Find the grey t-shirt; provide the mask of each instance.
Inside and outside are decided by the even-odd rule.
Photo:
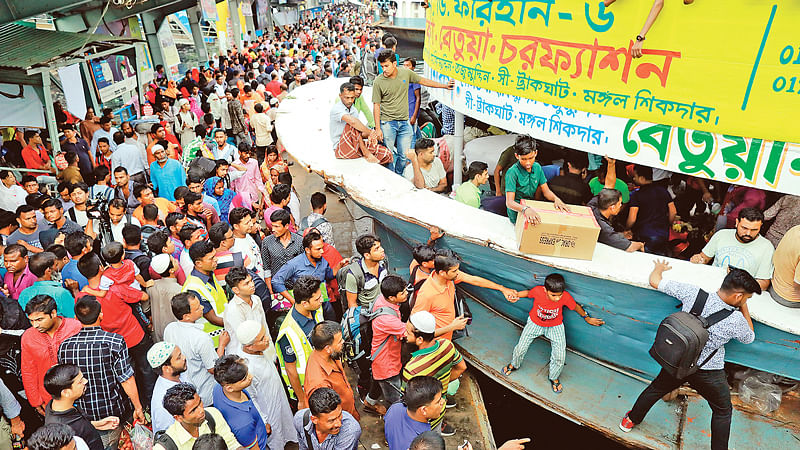
[[[24,241],[34,247],[43,248],[39,236],[41,227],[37,227],[36,231],[31,234],[26,234],[22,233],[20,229],[15,231],[8,237],[7,242],[9,244],[16,244],[20,240]]]
[[[393,78],[389,78],[382,74],[375,79],[373,86],[372,101],[376,104],[380,104],[380,119],[382,122],[387,121],[394,121],[398,120],[405,121],[409,120],[408,92],[410,84],[415,83],[419,83],[421,79],[419,75],[412,71],[402,67],[398,67],[396,76]]]
[[[631,241],[626,238],[623,234],[615,230],[609,220],[602,215],[598,207],[598,201],[596,196],[589,201],[588,205],[592,210],[599,226],[600,226],[600,232],[598,240],[600,242],[618,249],[625,250],[631,245]]]

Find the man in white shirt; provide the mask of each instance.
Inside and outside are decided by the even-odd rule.
[[[700,264],[707,264],[713,260],[713,266],[726,268],[730,266],[745,270],[756,279],[764,291],[769,287],[773,272],[773,260],[774,247],[768,240],[759,234],[764,221],[764,213],[756,208],[744,208],[739,212],[735,229],[724,229],[716,232],[700,253],[693,255],[690,262]]]
[[[117,132],[114,136],[114,140],[116,147],[111,156],[111,167],[112,173],[117,167],[121,166],[126,168],[131,179],[141,184],[146,183],[145,171],[147,167],[146,158],[142,155],[141,150],[136,144],[128,142],[122,132]]]
[[[158,342],[151,347],[147,354],[148,363],[159,375],[154,387],[151,404],[151,413],[153,432],[157,432],[166,429],[174,422],[174,418],[167,412],[163,405],[163,399],[168,389],[182,381],[180,375],[186,372],[187,366],[186,360],[179,347],[172,343],[166,342]]]
[[[113,135],[118,131],[111,123],[111,118],[104,116],[99,120],[100,128],[95,131],[92,137],[92,141],[90,147],[90,152],[91,156],[96,154],[98,139],[105,137],[107,138],[112,151],[116,149],[116,144],[113,139]]]
[[[25,204],[25,199],[28,194],[22,187],[17,184],[17,180],[14,174],[8,170],[0,170],[0,208],[8,211],[15,212],[17,207]]]
[[[197,296],[191,292],[183,292],[173,297],[171,301],[172,311],[180,321],[167,324],[164,333],[164,340],[178,346],[186,359],[186,369],[185,380],[195,386],[205,405],[213,404],[213,388],[216,383],[212,374],[215,362],[220,357],[224,355],[226,345],[229,341],[228,333],[223,331],[220,335],[218,348],[215,352],[213,340],[210,335],[204,331],[204,325],[198,322],[203,316],[203,308]]]
[[[435,154],[434,143],[431,139],[424,138],[417,140],[415,146],[415,150],[406,152],[406,156],[412,163],[407,165],[403,172],[403,176],[414,184],[416,188],[421,189],[425,188],[438,193],[445,191],[447,187],[447,181],[446,172],[440,159]]]

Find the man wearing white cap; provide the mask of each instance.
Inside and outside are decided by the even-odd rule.
[[[177,146],[164,140],[159,140],[152,148],[153,155],[155,159],[150,166],[150,172],[153,188],[159,196],[171,201],[175,201],[174,192],[177,187],[186,185],[186,173],[181,163],[174,159],[168,157],[168,150],[171,155]]]
[[[270,337],[265,326],[255,320],[247,320],[238,325],[236,332],[236,338],[242,345],[241,350],[238,354],[248,362],[249,370],[253,377],[252,383],[248,389],[252,399],[264,422],[271,425],[271,434],[267,440],[271,449],[283,449],[288,441],[297,442],[297,437],[293,424],[293,417],[280,376],[273,362],[273,357],[267,356],[268,352],[274,354],[270,342]]]
[[[432,376],[438,379],[442,384],[442,397],[447,393],[450,382],[457,380],[466,369],[466,364],[461,355],[449,339],[435,339],[436,325],[436,319],[430,312],[421,311],[412,314],[409,319],[409,323],[406,335],[407,342],[417,347],[403,369],[402,376],[403,390],[411,378],[419,376]],[[452,426],[443,422],[446,407],[443,403],[440,416],[431,422],[432,429],[441,431],[442,436],[451,436],[456,432]]]
[[[179,376],[187,370],[186,360],[180,349],[174,344],[166,342],[158,342],[151,347],[147,354],[148,363],[159,375],[154,387],[151,403],[151,413],[153,432],[165,430],[174,422],[174,418],[163,406],[163,398],[169,388],[182,381]]]
[[[170,323],[177,320],[171,310],[171,300],[174,295],[180,293],[182,286],[177,282],[176,273],[179,266],[178,262],[169,254],[165,253],[155,255],[151,260],[150,268],[161,277],[152,281],[153,285],[146,290],[150,297],[151,311],[153,322],[153,329],[154,339],[158,341],[162,340],[165,327]]]

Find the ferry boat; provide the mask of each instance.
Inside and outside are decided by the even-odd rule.
[[[556,271],[564,275],[571,295],[593,316],[605,320],[603,327],[591,327],[575,314],[565,313],[568,353],[561,377],[564,392],[555,395],[547,379],[549,344],[541,339],[534,342],[521,368],[508,376],[501,374],[517,341],[531,305],[527,298],[511,304],[497,292],[469,286],[462,287],[474,315],[467,336],[455,342],[473,366],[533,403],[630,446],[648,448],[708,448],[710,440],[710,409],[703,398],[687,389],[674,402],[658,401],[642,423],[626,434],[618,430],[619,421],[661,367],[648,355],[659,322],[676,310],[678,300],[652,289],[647,282],[656,256],[639,252],[627,253],[598,243],[590,261],[520,253],[511,221],[504,217],[473,208],[432,192],[415,188],[412,183],[380,166],[359,160],[339,160],[334,157],[328,131],[329,113],[344,79],[332,79],[299,87],[280,105],[276,125],[280,141],[297,162],[338,188],[373,218],[392,270],[407,277],[412,247],[428,240],[430,226],[440,227],[445,233],[436,246],[451,249],[463,257],[462,270],[519,290],[542,284],[545,276]],[[578,97],[570,92],[559,98],[565,82],[522,81],[555,93],[552,104],[494,90],[489,82],[515,75],[506,65],[491,73],[478,63],[469,68],[436,54],[441,45],[442,32],[431,19],[439,17],[429,11],[425,55],[427,77],[447,79],[437,71],[451,71],[457,79],[455,91],[429,90],[432,97],[461,112],[503,129],[532,134],[536,138],[584,150],[614,133],[636,148],[628,157],[653,167],[658,158],[637,153],[646,145],[657,148],[660,142],[697,152],[703,143],[742,142],[757,149],[760,171],[789,170],[783,166],[771,169],[774,154],[784,160],[798,148],[781,140],[735,138],[740,134],[714,133],[579,110],[561,104]],[[800,310],[780,306],[766,292],[748,301],[755,328],[755,343],[744,345],[733,341],[726,345],[726,362],[800,381]],[[797,448],[800,437],[800,395],[797,390],[784,393],[779,410],[766,414],[739,399],[734,386],[732,398],[734,403],[730,448]],[[698,285],[709,292],[717,290],[725,274],[723,269],[671,258],[672,269],[663,276]],[[713,178],[746,185],[753,180],[730,178],[733,173],[716,170]],[[615,95],[598,86],[592,98],[607,97],[606,105],[613,105]],[[753,16],[757,6],[734,0]],[[551,6],[556,2],[539,0],[532,3]],[[691,106],[695,113],[702,107],[696,100]],[[563,133],[565,123],[571,127],[571,136]],[[579,94],[590,99],[588,87]],[[720,9],[725,5],[699,7]],[[656,126],[663,134],[653,134]]]

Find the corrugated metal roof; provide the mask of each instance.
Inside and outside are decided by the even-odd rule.
[[[25,70],[35,66],[43,66],[59,58],[72,55],[83,47],[88,48],[93,45],[103,50],[111,48],[115,45],[136,42],[136,39],[96,34],[43,30],[12,23],[0,26],[0,48],[2,52],[0,59],[0,67],[5,68]]]

